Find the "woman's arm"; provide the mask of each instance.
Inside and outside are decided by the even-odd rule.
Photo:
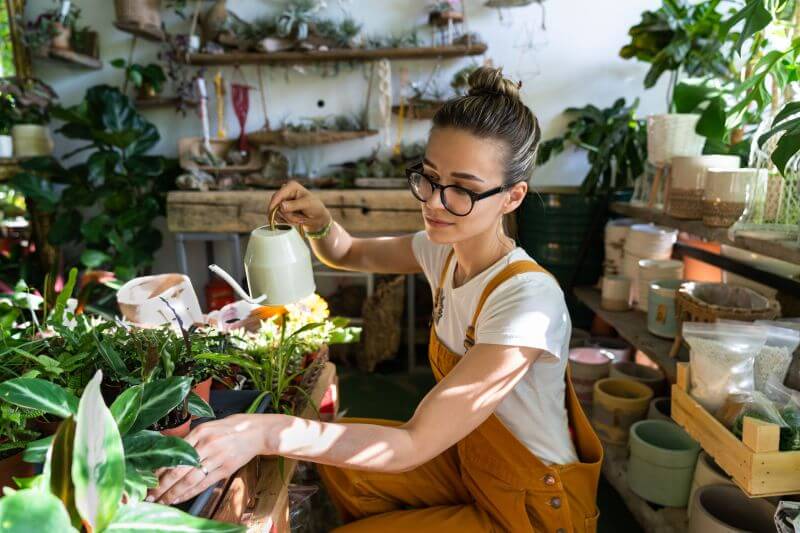
[[[340,467],[387,472],[400,472],[409,470],[428,461],[465,437],[490,416],[500,402],[513,388],[540,354],[541,350],[509,346],[478,344],[470,350],[453,370],[426,395],[411,420],[402,426],[390,427],[367,424],[324,423],[283,415],[239,415],[199,426],[186,439],[196,447],[208,475],[196,469],[183,467],[169,471],[161,477],[159,486],[150,497],[169,503],[184,501],[231,474],[257,455],[277,455]]]
[[[413,235],[372,238],[354,238],[338,224],[334,222],[328,235],[324,238],[311,240],[311,246],[316,256],[327,266],[343,270],[379,273],[412,273],[421,272],[421,268],[414,255],[411,243]],[[296,182],[290,182],[273,195],[268,210],[279,206],[279,212],[284,219],[293,224],[301,224],[308,231],[318,231],[332,221],[331,215],[320,199]]]

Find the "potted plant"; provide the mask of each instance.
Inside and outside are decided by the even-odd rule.
[[[11,124],[11,135],[13,139],[14,156],[21,158],[48,155],[53,151],[53,143],[47,126],[50,110],[57,97],[54,91],[47,85],[37,80],[21,80],[14,78],[0,80],[0,92],[3,96],[4,102],[2,106],[3,113],[7,118],[7,124]]]
[[[115,26],[130,30],[144,32],[148,32],[155,36],[163,36],[161,13],[161,0],[114,0],[116,17]]]
[[[125,400],[106,408],[99,390],[103,372],[99,371],[86,387],[81,399],[71,398],[69,413],[56,434],[40,456],[45,457],[44,474],[27,482],[25,489],[7,492],[0,502],[0,521],[6,531],[17,533],[42,530],[53,531],[89,531],[98,533],[134,529],[154,531],[177,530],[188,532],[244,532],[242,526],[211,521],[190,516],[176,509],[143,501],[147,490],[157,482],[157,477],[151,473],[154,465],[173,466],[177,464],[199,465],[194,448],[183,440],[143,433],[132,435],[126,431],[137,411],[137,391],[127,394]],[[143,464],[147,465],[143,471],[137,468]]]
[[[166,76],[161,66],[157,64],[153,63],[146,65],[135,63],[128,64],[124,59],[118,58],[111,62],[112,66],[124,70],[126,83],[130,82],[138,91],[138,99],[144,100],[157,98],[163,90],[166,80]]]
[[[38,433],[28,428],[28,422],[35,413],[28,410],[18,408],[4,403],[0,403],[0,487],[11,486],[14,477],[21,478],[28,477],[34,474],[32,466],[22,460],[24,447],[38,437]]]
[[[0,158],[11,158],[13,155],[13,140],[11,136],[11,132],[14,122],[15,111],[13,98],[9,95],[5,94],[0,94]]]

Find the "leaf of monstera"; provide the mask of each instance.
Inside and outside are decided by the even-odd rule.
[[[142,402],[143,387],[140,384],[127,389],[121,394],[116,399],[110,407],[111,412],[117,424],[120,434],[124,436],[133,425],[137,419]]]
[[[153,381],[145,384],[142,397],[142,402],[138,417],[129,431],[131,433],[145,429],[149,427],[165,416],[185,399],[191,388],[191,377],[185,376],[172,376],[174,377]]]
[[[78,400],[73,394],[57,385],[38,378],[16,378],[0,383],[0,398],[15,405],[45,412],[62,418],[66,418],[78,413]]]
[[[745,6],[735,13],[727,20],[720,25],[721,37],[726,36],[736,24],[743,21],[745,22],[734,46],[735,50],[740,50],[742,45],[746,40],[765,28],[772,22],[772,16],[769,10],[765,6],[765,0],[747,0]]]
[[[164,467],[172,467],[182,465],[199,467],[199,457],[194,447],[179,437],[165,436],[153,431],[142,431],[126,436],[123,440],[126,462],[138,470],[151,471]]]
[[[78,533],[76,529],[72,527],[69,515],[60,500],[55,496],[45,491],[34,489],[23,489],[15,492],[0,499],[0,531],[11,533],[28,533],[37,531],[73,533]]]
[[[210,533],[239,533],[245,531],[245,527],[240,525],[214,521],[192,516],[173,507],[144,502],[138,502],[121,507],[114,520],[104,531],[110,533],[129,533],[147,531],[151,532]]]
[[[125,472],[125,462],[122,441],[115,421],[110,411],[104,403],[100,390],[102,373],[99,369],[86,388],[81,399],[78,411],[72,469],[72,478],[75,490],[75,500],[76,506],[83,520],[90,525],[93,531],[101,532],[110,524],[117,511],[124,488]]]
[[[75,506],[75,495],[71,473],[74,449],[76,423],[73,417],[69,417],[62,422],[54,436],[44,469],[44,477],[51,493],[61,500],[70,517],[72,524],[77,528],[81,526],[80,517]]]

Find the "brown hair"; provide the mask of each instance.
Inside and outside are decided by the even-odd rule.
[[[454,98],[446,102],[435,115],[433,119],[433,128],[449,128],[463,129],[479,137],[500,140],[506,148],[504,184],[510,185],[528,179],[532,174],[541,133],[537,118],[533,113],[521,100],[519,94],[520,84],[515,83],[503,76],[502,69],[483,66],[474,71],[468,78],[469,89],[467,95]]]

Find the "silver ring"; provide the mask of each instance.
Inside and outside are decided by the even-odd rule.
[[[201,471],[203,472],[204,476],[208,476],[209,472],[207,468],[206,467],[201,465]]]

